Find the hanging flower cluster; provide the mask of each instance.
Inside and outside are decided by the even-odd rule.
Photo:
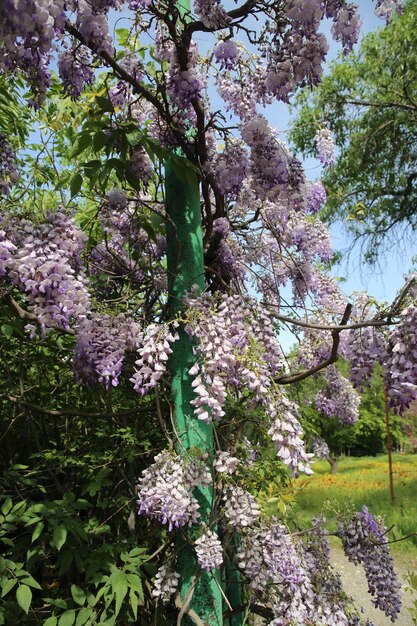
[[[192,491],[197,485],[195,473],[188,474],[182,458],[169,452],[162,452],[155,457],[154,463],[143,472],[137,487],[138,495],[139,513],[158,520],[168,526],[169,531],[184,525],[190,526],[198,521],[200,515],[199,510],[200,506]],[[203,468],[198,477],[198,484],[210,484],[212,479],[208,470]]]
[[[353,424],[358,420],[359,414],[359,407],[361,399],[359,395],[354,389],[351,383],[343,376],[335,365],[331,365],[326,369],[325,378],[327,385],[325,390],[318,392],[315,398],[315,407],[324,414],[330,417],[338,417],[342,423],[349,424]]]
[[[375,519],[364,505],[362,510],[354,515],[349,521],[339,520],[339,531],[346,556],[356,564],[363,564],[368,583],[368,589],[373,599],[374,605],[381,610],[395,622],[401,608],[401,586],[395,573],[393,565],[393,560],[389,552],[386,537],[386,529],[381,522]]]

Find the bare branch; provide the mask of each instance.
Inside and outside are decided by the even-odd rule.
[[[340,333],[346,326],[351,315],[353,306],[349,303],[346,308],[341,321],[340,327],[331,331],[333,341],[330,356],[325,360],[313,367],[295,374],[285,376],[281,376],[275,379],[276,384],[288,384],[298,382],[305,379],[318,372],[337,361],[338,357],[338,350],[340,342]]]
[[[117,417],[130,416],[139,413],[144,413],[149,412],[149,407],[134,407],[114,412],[91,412],[80,410],[76,408],[70,409],[49,409],[35,403],[28,402],[20,397],[7,394],[2,394],[0,397],[13,403],[25,407],[41,412],[48,415],[57,416],[77,416],[94,418],[105,417],[111,417],[109,418]]]
[[[399,320],[392,320],[391,314],[387,313],[387,319],[376,319],[374,318],[360,322],[347,325],[335,325],[314,323],[306,322],[276,313],[272,313],[273,317],[281,321],[297,326],[305,328],[321,330],[338,331],[358,329],[368,327],[382,327],[400,323]],[[266,306],[279,306],[269,303],[265,303]]]

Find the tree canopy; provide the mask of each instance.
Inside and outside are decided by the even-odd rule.
[[[327,193],[327,203],[323,215],[328,222],[342,221],[355,239],[361,239],[367,261],[373,262],[388,248],[398,246],[409,237],[409,242],[417,225],[416,166],[417,120],[417,2],[410,0],[405,4],[403,14],[395,16],[389,25],[365,36],[358,49],[347,57],[340,57],[331,63],[330,70],[316,90],[310,95],[304,90],[297,98],[300,108],[292,127],[291,137],[296,147],[306,154],[315,155],[315,129],[325,124],[332,132],[338,149],[336,162],[326,170],[323,179]]]

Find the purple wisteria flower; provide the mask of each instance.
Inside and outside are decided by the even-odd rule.
[[[335,161],[335,153],[334,155],[335,148],[333,138],[331,133],[328,128],[320,128],[316,133],[315,138],[317,153],[317,157],[321,163],[325,166],[329,165]]]
[[[354,514],[349,520],[339,519],[339,532],[345,553],[349,560],[357,564],[363,564],[368,583],[368,590],[372,597],[374,605],[395,621],[401,609],[401,587],[394,570],[394,564],[388,548],[386,536],[387,531],[382,522],[375,519],[365,505],[361,511]]]
[[[219,540],[217,534],[210,530],[208,530],[200,536],[195,542],[195,548],[199,564],[203,570],[209,571],[220,567],[223,562],[223,554],[221,542]]]

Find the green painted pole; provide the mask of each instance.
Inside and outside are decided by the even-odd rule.
[[[193,181],[180,178],[169,161],[166,165],[166,205],[169,218],[167,225],[167,250],[168,286],[170,297],[170,314],[171,318],[183,309],[183,297],[185,292],[196,286],[201,293],[204,286],[204,269],[200,198],[197,178]],[[173,351],[170,357],[170,367],[172,378],[172,395],[175,425],[178,437],[177,449],[180,454],[186,454],[188,450],[197,448],[213,459],[213,426],[199,420],[194,416],[190,401],[195,397],[191,384],[193,379],[188,373],[196,359],[193,353],[193,342],[180,325],[179,332],[180,339],[172,345]],[[181,577],[179,590],[182,604],[189,607],[183,618],[183,624],[203,624],[207,626],[222,626],[222,599],[218,573],[203,573],[199,567],[194,549],[190,544],[195,536],[195,531],[186,529],[184,537],[180,538],[177,544],[178,554],[178,570]],[[213,486],[196,488],[195,493],[200,505],[201,523],[208,525],[214,496]],[[193,614],[197,615],[201,622],[192,619]]]
[[[165,166],[166,180],[166,205],[168,217],[167,228],[167,260],[170,315],[171,319],[183,310],[183,294],[192,289],[201,293],[205,286],[204,271],[204,257],[199,187],[197,179],[179,177],[169,160]],[[188,373],[196,359],[193,353],[193,342],[180,326],[179,341],[174,343],[170,361],[175,426],[178,438],[177,449],[182,454],[195,447],[208,454],[211,463],[214,455],[213,426],[195,419],[190,401],[195,397],[191,384],[192,380]],[[190,544],[195,534],[190,530],[178,543],[178,568],[180,575],[180,596],[183,604],[190,608],[183,620],[184,624],[198,624],[192,617],[196,614],[204,626],[223,626],[220,574],[202,573],[199,568],[194,550]],[[195,493],[200,505],[201,524],[209,524],[214,494],[213,486],[198,488]],[[240,577],[238,572],[227,563],[228,589],[232,606],[240,605]],[[176,6],[185,22],[190,19],[190,0],[177,0]],[[243,614],[236,614],[229,619],[229,626],[242,626]]]

